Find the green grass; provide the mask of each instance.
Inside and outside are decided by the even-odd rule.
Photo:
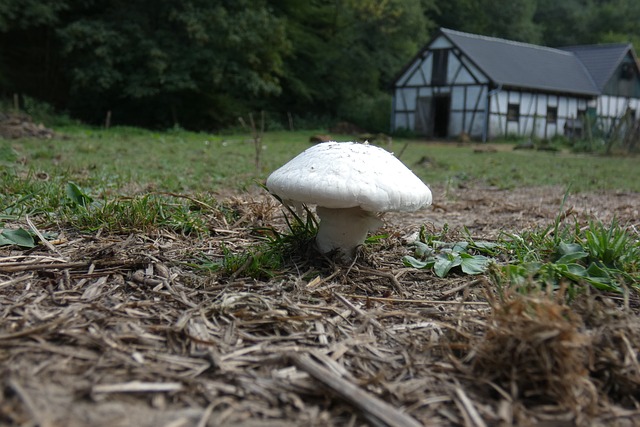
[[[101,193],[130,195],[154,190],[176,192],[192,192],[234,190],[242,190],[253,184],[256,179],[261,179],[288,159],[309,146],[307,140],[299,133],[291,134],[286,132],[267,134],[263,141],[264,151],[262,168],[256,171],[254,160],[254,146],[250,134],[215,135],[180,131],[154,132],[131,128],[113,128],[109,130],[98,130],[75,127],[59,130],[67,135],[67,139],[44,141],[40,140],[6,141],[0,140],[0,154],[11,161],[17,158],[23,159],[24,165],[17,165],[17,169],[44,172],[51,176],[66,175],[84,187],[90,188],[94,195]]]
[[[257,279],[269,279],[279,275],[286,270],[287,265],[295,264],[299,267],[303,264],[307,254],[313,251],[312,244],[317,233],[318,225],[316,218],[310,210],[305,209],[305,214],[300,216],[292,209],[287,207],[288,214],[287,218],[287,228],[283,233],[270,226],[253,229],[253,234],[258,243],[244,251],[236,254],[224,246],[222,259],[216,260],[205,258],[191,265],[199,269],[218,271],[227,276],[236,276],[240,274]]]
[[[526,186],[542,186],[555,185],[570,189],[575,192],[607,190],[629,191],[640,192],[640,157],[609,157],[558,152],[534,151],[505,149],[512,147],[507,145],[499,146],[498,152],[474,152],[474,147],[457,147],[454,142],[450,146],[419,143],[411,143],[401,158],[427,183],[437,183],[448,182],[454,185],[477,181],[500,188],[509,189]],[[416,164],[424,155],[428,160]]]
[[[106,130],[75,126],[57,129],[68,138],[44,141],[40,140],[0,141],[0,165],[23,175],[37,172],[55,182],[61,179],[71,180],[88,189],[94,198],[140,194],[155,190],[181,193],[212,192],[231,190],[242,191],[265,179],[269,173],[309,146],[308,139],[314,132],[310,131],[267,133],[262,142],[264,149],[260,171],[255,169],[253,141],[249,134],[216,135],[183,131],[154,132],[139,129],[118,127]],[[609,157],[535,151],[513,151],[506,144],[497,152],[474,152],[474,146],[459,146],[455,143],[437,144],[396,139],[391,150],[397,153],[402,151],[401,160],[428,184],[456,185],[477,182],[502,188],[515,188],[523,186],[560,185],[575,192],[597,190],[640,191],[639,157]],[[337,140],[350,140],[350,136],[336,135]]]
[[[506,282],[511,285],[526,286],[534,278],[536,283],[558,288],[564,284],[574,285],[587,284],[597,289],[615,292],[622,292],[626,286],[640,291],[640,242],[631,230],[614,221],[607,226],[601,222],[590,222],[588,227],[580,227],[577,223],[573,226],[567,225],[560,227],[556,224],[545,228],[514,234],[505,235],[499,245],[508,262],[502,270],[502,278],[495,276],[497,282]]]

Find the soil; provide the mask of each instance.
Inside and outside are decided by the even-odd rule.
[[[280,207],[267,197],[243,195],[225,202],[236,214],[234,224],[223,215],[210,215],[211,236],[184,236],[161,229],[127,235],[81,234],[60,224],[57,238],[32,250],[0,247],[0,425],[15,426],[402,426],[526,426],[640,426],[640,342],[639,301],[636,293],[612,294],[589,290],[567,299],[563,290],[520,293],[498,285],[488,276],[435,276],[432,272],[405,267],[400,259],[411,252],[408,243],[422,225],[430,232],[442,232],[445,223],[452,240],[466,228],[475,239],[493,240],[502,234],[551,227],[556,220],[581,226],[596,218],[608,223],[615,218],[638,237],[640,193],[568,195],[557,188],[499,190],[475,186],[471,188],[436,188],[433,208],[414,214],[386,214],[386,239],[365,249],[351,266],[299,256],[271,278],[247,278],[242,267],[233,274],[193,266],[221,261],[225,252],[254,252],[260,241],[253,230],[266,224],[284,228]],[[45,225],[5,223],[35,230]]]
[[[11,139],[28,138],[51,139],[55,137],[56,135],[54,131],[45,127],[42,123],[35,123],[31,116],[23,113],[5,112],[0,112],[0,138]]]

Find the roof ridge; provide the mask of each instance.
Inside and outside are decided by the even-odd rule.
[[[558,49],[564,50],[567,49],[600,49],[618,47],[618,48],[627,47],[631,47],[633,43],[627,42],[623,42],[619,43],[598,43],[594,44],[572,45],[558,47]]]
[[[499,42],[507,44],[536,49],[548,51],[565,55],[575,56],[572,53],[562,49],[549,47],[535,44],[511,40],[490,36],[481,35],[463,32],[461,31],[444,28],[440,28],[441,31],[446,34],[453,34],[470,38],[475,39],[479,39],[487,41]]]

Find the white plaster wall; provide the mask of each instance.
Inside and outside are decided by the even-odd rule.
[[[395,115],[394,130],[401,129],[401,128],[408,129],[409,129],[409,125],[408,114],[400,113],[396,113]]]
[[[457,86],[452,88],[451,95],[451,110],[462,110],[464,107],[464,87]]]
[[[564,97],[560,97],[558,100],[558,117],[565,117],[571,114],[575,116],[577,112],[575,100],[576,99]],[[574,107],[570,108],[570,99],[574,101],[571,105]]]
[[[524,93],[521,95],[520,114],[521,112],[520,123],[520,133],[524,135],[530,135],[533,129],[535,119],[531,116],[535,114],[535,110],[537,103],[534,95],[528,93]]]
[[[503,136],[504,132],[504,118],[500,118],[495,114],[490,114],[489,133],[488,137],[492,139]]]
[[[406,84],[408,86],[422,86],[428,84],[426,80],[426,75],[423,74],[424,70],[424,67],[416,67],[414,71],[410,76]]]
[[[507,124],[507,131],[506,136],[514,135],[518,135],[518,123],[513,121],[509,121]]]
[[[431,50],[432,49],[450,48],[454,46],[443,36],[440,36],[432,42],[433,43],[429,46]]]
[[[538,94],[537,93],[536,98],[537,103],[536,110],[541,112],[546,115],[546,107],[548,102],[548,98],[546,94]]]
[[[449,84],[453,83],[455,75],[459,68],[460,68],[461,64],[457,57],[452,53],[454,52],[449,52],[448,58],[447,73],[447,78],[446,83]]]
[[[416,99],[418,90],[415,88],[399,88],[401,89],[396,89],[395,106],[397,110],[415,110],[416,106]]]
[[[461,112],[451,112],[450,114],[449,123],[448,134],[453,137],[460,135],[463,131],[462,127],[462,123],[463,113]]]
[[[616,105],[616,109],[615,114],[617,117],[621,117],[625,112],[628,104],[627,99],[623,98],[617,97],[615,104]]]
[[[604,132],[608,132],[614,124],[618,118],[622,117],[628,107],[636,110],[636,118],[640,117],[640,99],[634,98],[615,97],[606,95],[603,95],[598,98],[596,105],[596,109],[598,117],[598,124]]]
[[[434,96],[433,95],[434,90],[430,87],[422,87],[418,89],[417,98],[428,97]],[[413,105],[414,105],[413,109],[415,109],[415,99]]]
[[[485,86],[467,86],[467,92],[466,109],[472,109],[476,108],[477,103],[478,107],[484,109],[486,105]],[[478,105],[477,102],[478,96],[482,98]]]
[[[560,135],[564,134],[562,128],[558,126],[558,122],[554,123],[547,124],[546,134],[546,138],[552,138],[556,135]],[[539,137],[541,138],[545,137],[543,133],[543,135]]]
[[[458,75],[454,83],[457,84],[474,84],[475,82],[474,78],[473,77],[466,68],[462,68],[458,74]]]
[[[506,114],[507,110],[508,100],[508,92],[502,91],[497,93],[492,96],[491,107],[491,112],[494,113]]]
[[[519,103],[521,99],[521,97],[520,93],[512,91],[508,91],[507,93],[508,97],[508,102],[511,103]]]
[[[414,74],[418,68],[419,66],[419,62],[420,61],[416,60],[409,66],[398,80],[398,86],[402,86],[406,85],[409,80]]]
[[[474,138],[481,138],[483,134],[484,128],[485,113],[484,110],[476,112],[475,116],[471,113],[466,113],[466,117],[465,120],[467,128],[471,127],[469,135]],[[473,123],[471,122],[473,118]]]

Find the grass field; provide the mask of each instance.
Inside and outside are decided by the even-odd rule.
[[[257,170],[254,162],[255,150],[251,136],[246,134],[212,135],[180,131],[160,133],[130,128],[115,128],[108,130],[84,128],[68,128],[59,130],[66,138],[46,141],[40,140],[0,141],[0,164],[24,174],[30,171],[50,178],[52,182],[71,180],[86,188],[94,195],[115,193],[129,195],[150,190],[195,193],[245,189],[262,180],[272,171],[309,146],[308,139],[313,132],[275,132],[264,135],[261,169]],[[459,184],[480,183],[501,188],[554,185],[569,188],[574,192],[597,190],[640,191],[640,157],[604,157],[557,152],[514,150],[507,144],[491,144],[498,150],[480,150],[477,144],[436,143],[398,139],[389,147],[428,184]],[[349,135],[335,135],[336,140],[351,140]]]

